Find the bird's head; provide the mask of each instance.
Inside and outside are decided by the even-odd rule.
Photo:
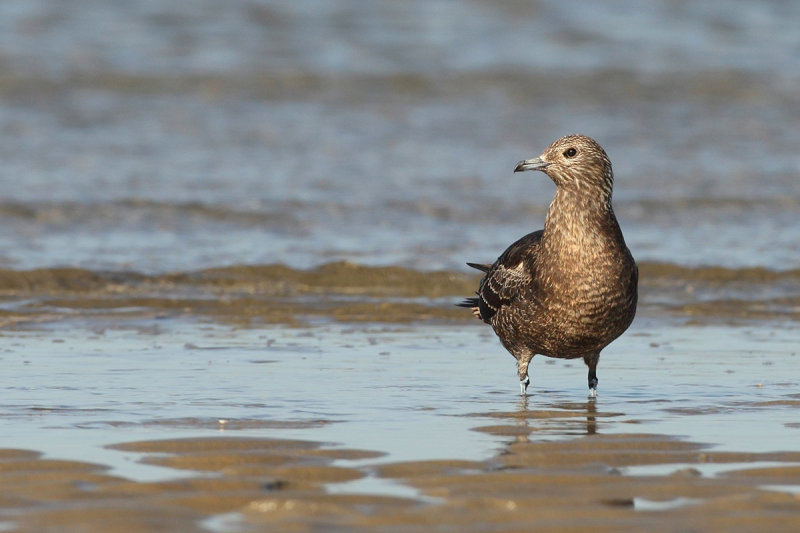
[[[610,160],[603,149],[596,141],[589,137],[582,135],[568,135],[555,141],[537,158],[520,161],[515,167],[514,172],[520,172],[530,170],[539,170],[548,175],[559,188],[584,191],[591,195],[592,191],[599,192],[610,199],[613,183],[613,174]]]

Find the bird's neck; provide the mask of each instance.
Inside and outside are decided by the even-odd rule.
[[[583,191],[558,188],[547,214],[542,240],[543,246],[553,253],[577,256],[584,255],[586,251],[616,247],[622,240],[621,233],[611,205],[611,195],[591,195]]]

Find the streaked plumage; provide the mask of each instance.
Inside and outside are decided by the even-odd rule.
[[[459,305],[471,308],[476,317],[491,325],[502,343],[516,359],[522,395],[526,392],[529,381],[528,365],[535,354],[561,358],[583,358],[589,368],[589,393],[594,396],[597,384],[596,369],[601,350],[625,331],[633,320],[637,302],[638,269],[625,243],[611,205],[613,174],[610,162],[604,150],[591,138],[579,135],[570,135],[555,141],[540,157],[518,163],[514,171],[541,170],[556,183],[557,190],[546,217],[544,229],[528,234],[509,246],[492,265],[467,264],[485,272],[475,297],[467,299]]]

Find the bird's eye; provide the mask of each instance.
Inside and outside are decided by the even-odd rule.
[[[563,155],[568,158],[572,158],[573,157],[577,154],[577,150],[574,148],[569,148],[563,152]]]

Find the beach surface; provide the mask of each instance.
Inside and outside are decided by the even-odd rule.
[[[691,311],[694,299],[652,284],[653,276],[644,276],[642,307],[634,327],[602,354],[598,399],[588,400],[583,362],[534,358],[530,397],[519,397],[513,362],[490,330],[452,303],[475,276],[332,264],[310,271],[228,273],[198,272],[187,280],[169,277],[82,281],[67,289],[36,289],[41,272],[17,273],[33,280],[24,292],[7,291],[2,359],[5,387],[0,425],[6,445],[0,453],[0,517],[5,531],[136,531],[143,530],[252,531],[275,527],[288,531],[376,529],[385,526],[404,531],[427,531],[432,525],[488,531],[597,529],[601,531],[758,530],[795,525],[800,507],[800,467],[797,363],[800,334],[774,301],[749,299],[752,309],[724,302]],[[695,291],[734,291],[721,279],[694,279]]]
[[[683,3],[666,0],[642,4],[542,1],[243,0],[190,2],[41,0],[0,4],[0,531],[433,531],[791,531],[800,517],[800,253],[799,150],[800,4],[784,1]],[[528,399],[520,399],[514,362],[487,327],[453,304],[473,294],[479,279],[464,262],[492,262],[511,242],[541,226],[555,187],[543,174],[513,175],[514,166],[569,132],[597,138],[615,165],[614,209],[640,271],[640,308],[631,329],[601,354],[598,399],[589,402],[583,362],[534,358]]]

